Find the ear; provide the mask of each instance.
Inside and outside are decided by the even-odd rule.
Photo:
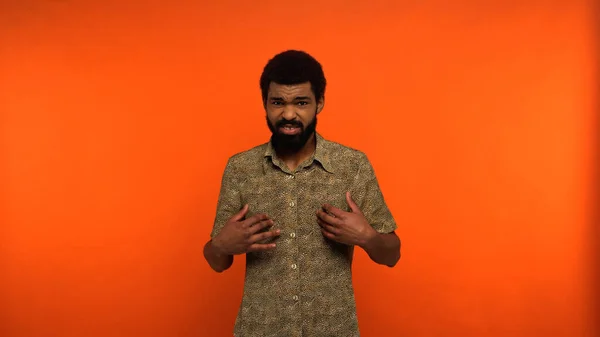
[[[318,101],[317,105],[317,109],[316,114],[319,114],[322,110],[324,106],[325,100],[324,102],[324,98],[322,98]]]

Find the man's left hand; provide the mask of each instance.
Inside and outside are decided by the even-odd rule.
[[[364,248],[378,234],[372,226],[368,222],[364,215],[358,206],[353,200],[349,192],[346,192],[346,199],[351,211],[347,212],[328,204],[324,204],[317,212],[317,221],[321,228],[322,233],[325,237],[338,242],[349,245],[356,245]]]

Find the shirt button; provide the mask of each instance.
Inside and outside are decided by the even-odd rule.
[[[290,232],[290,237],[292,238],[296,238],[294,237],[296,236],[294,232],[292,232],[291,234]]]
[[[294,179],[294,175],[288,175],[288,177],[286,178],[290,179]]]
[[[289,206],[290,205],[292,207],[294,207],[295,203],[294,202],[290,202]]]
[[[296,295],[295,295],[291,298],[295,301],[298,301],[299,297]]]
[[[297,265],[296,264],[292,264],[291,267],[293,269],[297,269]]]

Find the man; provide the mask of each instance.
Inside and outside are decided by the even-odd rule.
[[[359,335],[351,273],[353,249],[357,246],[365,250],[374,262],[393,267],[400,258],[400,241],[395,232],[396,224],[385,202],[370,162],[362,152],[325,139],[316,131],[317,115],[323,110],[326,80],[320,63],[305,52],[290,50],[276,55],[265,66],[260,81],[263,103],[272,137],[267,143],[235,155],[229,159],[224,172],[211,239],[204,247],[205,258],[215,271],[222,272],[231,266],[235,255],[246,254],[246,273],[243,297],[233,333],[237,337],[270,336],[350,337]]]

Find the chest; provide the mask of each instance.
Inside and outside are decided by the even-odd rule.
[[[282,171],[275,171],[262,175],[245,177],[240,196],[242,203],[249,205],[249,216],[259,213],[265,213],[273,219],[276,224],[297,227],[307,225],[312,226],[316,221],[316,213],[324,204],[328,203],[345,211],[349,210],[345,194],[352,186],[353,180],[347,175],[330,173],[315,166],[309,169],[300,171],[294,174],[289,174]]]

